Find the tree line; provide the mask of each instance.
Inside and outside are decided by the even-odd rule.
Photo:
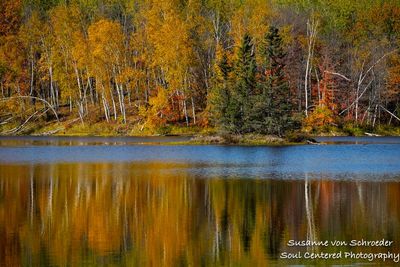
[[[156,129],[168,125],[215,127],[234,133],[248,133],[253,132],[282,135],[288,130],[300,127],[310,130],[347,123],[372,126],[399,123],[400,57],[399,45],[400,23],[400,5],[398,1],[374,1],[326,0],[302,2],[291,0],[204,0],[164,0],[160,1],[140,0],[72,0],[68,1],[6,0],[0,3],[0,67],[1,107],[0,122],[3,126],[12,121],[24,122],[35,116],[45,116],[48,120],[77,116],[83,124],[101,122],[139,125],[143,128]]]

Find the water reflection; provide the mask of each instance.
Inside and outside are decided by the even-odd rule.
[[[315,139],[319,142],[325,143],[328,144],[399,144],[400,142],[400,137],[398,136],[327,136],[323,137],[316,137]]]
[[[86,146],[90,145],[92,146],[96,145],[109,146],[115,145],[116,146],[127,145],[150,144],[155,144],[175,142],[181,142],[190,140],[192,136],[150,136],[146,137],[134,136],[109,137],[93,136],[82,137],[74,136],[0,136],[0,147],[16,147],[33,146]]]
[[[333,181],[321,179],[315,180],[310,179],[289,181],[268,179],[221,179],[217,177],[199,177],[190,172],[190,166],[176,166],[172,163],[149,162],[143,163],[73,163],[10,165],[0,165],[0,266],[34,265],[80,266],[117,265],[154,266],[251,265],[281,264],[278,258],[281,251],[290,251],[286,244],[289,239],[302,240],[308,239],[323,240],[380,239],[384,238],[395,241],[390,250],[400,252],[400,184],[396,182]],[[178,169],[181,171],[165,172],[169,169]]]

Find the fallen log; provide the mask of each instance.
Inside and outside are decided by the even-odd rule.
[[[319,142],[312,138],[306,140],[307,144],[320,145],[320,142]]]
[[[1,98],[0,101],[6,101],[12,99],[16,99],[20,98],[23,99],[25,98],[34,99],[42,102],[49,107],[49,108],[54,114],[58,122],[59,120],[59,118],[57,113],[53,106],[47,101],[45,99],[37,97],[31,96],[10,96],[12,97],[5,98]]]
[[[371,133],[365,132],[365,135],[373,137],[378,137],[382,135]]]
[[[7,135],[11,134],[15,134],[22,130],[27,123],[38,113],[41,111],[37,111],[30,116],[20,125],[10,130],[2,132],[1,134],[4,135],[2,134],[7,134]]]
[[[47,136],[52,135],[64,129],[62,126],[61,128],[60,128],[53,130],[45,132],[39,135],[43,136]]]

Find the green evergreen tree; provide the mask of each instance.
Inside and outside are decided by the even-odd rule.
[[[283,48],[282,39],[277,28],[275,27],[270,27],[269,31],[265,36],[263,45],[261,49],[261,53],[264,59],[262,71],[263,71],[261,80],[259,84],[260,92],[253,101],[253,109],[251,121],[253,121],[254,131],[266,134],[273,134],[282,135],[293,125],[291,114],[292,108],[290,100],[290,92],[288,83],[285,76],[284,69],[285,66],[284,61],[286,54]]]
[[[255,94],[256,84],[256,72],[257,70],[255,56],[255,47],[249,34],[245,34],[241,45],[238,52],[237,60],[234,72],[234,78],[232,82],[232,93],[226,114],[225,125],[228,131],[236,133],[246,133],[252,131],[251,119],[252,106],[251,97]]]
[[[212,87],[207,100],[207,108],[210,114],[210,123],[215,126],[221,126],[228,124],[225,114],[226,114],[230,99],[229,82],[232,70],[228,57],[227,53],[222,47],[218,46],[217,48],[215,61],[213,69]]]

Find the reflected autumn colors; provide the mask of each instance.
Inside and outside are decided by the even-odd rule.
[[[321,179],[289,180],[202,177],[190,173],[190,164],[178,163],[145,162],[139,163],[64,163],[44,164],[0,164],[0,266],[32,265],[37,266],[121,266],[170,266],[245,265],[264,266],[268,264],[280,264],[279,253],[283,251],[291,251],[286,245],[289,239],[300,240],[317,240],[386,239],[395,241],[390,251],[400,251],[400,184],[396,182],[334,181]]]

